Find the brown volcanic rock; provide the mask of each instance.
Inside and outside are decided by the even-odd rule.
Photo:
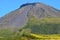
[[[59,11],[56,9],[47,5],[40,3],[26,3],[28,4],[24,4],[19,8],[13,11],[1,18],[0,19],[0,30],[2,28],[6,28],[4,27],[11,29],[9,28],[13,29],[17,28],[21,27],[20,28],[24,26],[28,21],[28,17],[29,16],[32,15],[33,15],[38,18],[51,17],[59,17],[60,19],[60,11]],[[27,16],[27,15],[28,15],[28,16]]]

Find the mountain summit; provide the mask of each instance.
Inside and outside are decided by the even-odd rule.
[[[28,21],[28,16],[31,16],[32,15],[40,19],[41,18],[46,18],[44,17],[53,18],[60,18],[60,11],[50,6],[46,5],[42,3],[29,3],[21,5],[21,7],[9,13],[3,17],[0,18],[0,29],[3,28],[13,29],[14,31],[14,29],[23,27]]]

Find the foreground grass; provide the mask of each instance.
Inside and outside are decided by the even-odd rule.
[[[26,35],[29,39],[29,37],[37,40],[60,40],[60,38],[59,34],[47,35],[42,35],[30,34],[31,35]]]
[[[0,40],[60,40],[60,34],[47,35],[39,35],[31,33],[27,34],[26,32],[24,35],[24,32],[15,32],[17,31],[13,32],[12,32],[8,30],[4,29],[5,30],[0,30]]]

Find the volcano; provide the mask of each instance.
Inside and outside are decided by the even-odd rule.
[[[5,28],[7,28],[12,30],[13,29],[14,30],[15,29],[24,27],[24,24],[25,26],[28,21],[28,17],[31,15],[32,15],[40,19],[41,18],[46,18],[44,17],[53,18],[60,18],[60,10],[58,10],[48,5],[46,5],[42,3],[36,2],[38,3],[27,3],[22,5],[17,9],[11,12],[0,18],[0,29]]]

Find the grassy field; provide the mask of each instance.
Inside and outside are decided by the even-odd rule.
[[[58,34],[48,35],[41,35],[33,34],[31,34],[26,36],[29,38],[29,37],[34,39],[37,40],[60,40],[60,36]]]
[[[60,40],[60,34],[51,34],[51,35],[39,34],[29,33],[29,31],[25,30],[21,32],[16,32],[18,31],[12,32],[8,30],[4,29],[5,30],[0,30],[0,40]]]

